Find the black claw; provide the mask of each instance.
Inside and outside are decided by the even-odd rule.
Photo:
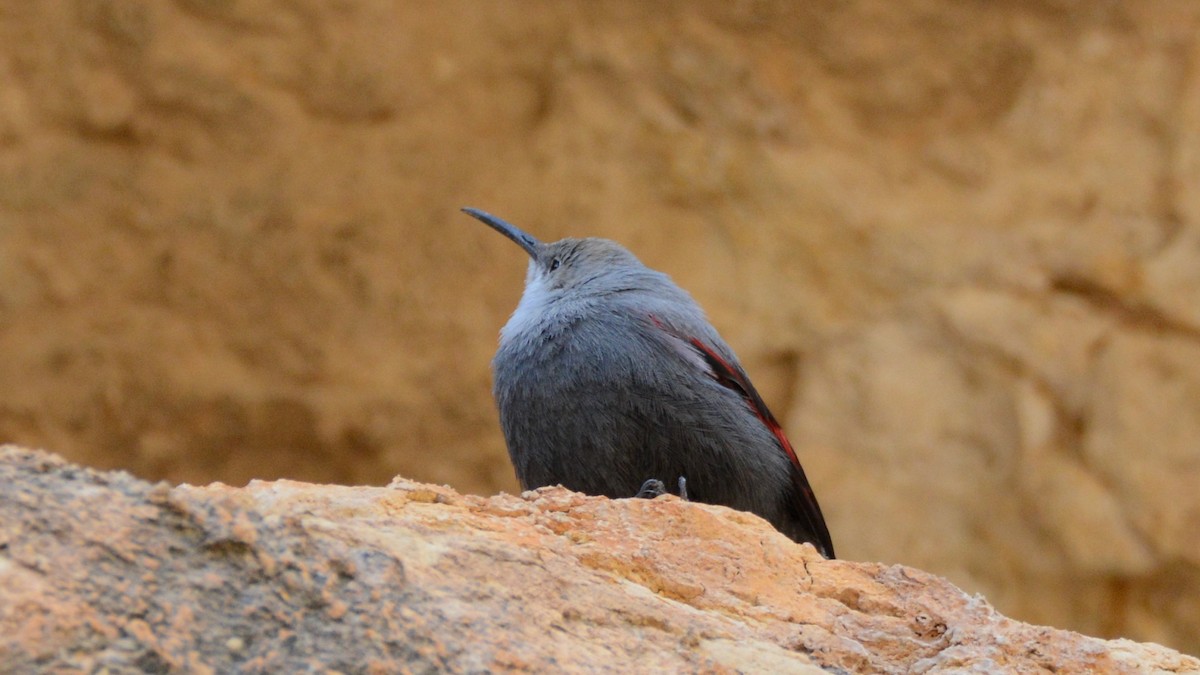
[[[668,493],[662,480],[654,479],[650,479],[644,482],[635,498],[652,499]]]

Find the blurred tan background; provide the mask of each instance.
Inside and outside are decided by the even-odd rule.
[[[397,473],[478,493],[516,490],[491,400],[488,366],[498,331],[519,298],[526,259],[514,245],[456,210],[466,204],[488,209],[546,239],[594,234],[618,239],[691,290],[739,353],[802,455],[843,558],[912,564],[944,575],[1017,617],[1105,636],[1127,636],[1200,653],[1200,131],[1200,3],[1184,2],[492,2],[54,0],[0,5],[0,440],[47,448],[88,464],[170,481],[243,483],[254,478],[381,484]]]

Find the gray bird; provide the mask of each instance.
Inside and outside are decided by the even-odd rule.
[[[825,557],[834,558],[833,545],[817,501],[792,446],[728,346],[691,297],[665,274],[649,268],[618,243],[600,238],[567,239],[545,244],[509,223],[480,210],[465,207],[466,212],[512,240],[530,256],[524,292],[514,313],[501,331],[499,347],[493,361],[495,397],[506,442],[518,479],[524,489],[560,484],[575,491],[614,498],[661,492],[663,483],[685,485],[688,499],[756,513],[794,541],[812,543]]]

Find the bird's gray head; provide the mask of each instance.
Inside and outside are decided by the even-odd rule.
[[[577,296],[598,295],[636,288],[664,276],[644,266],[630,251],[612,241],[599,238],[568,238],[548,243],[542,242],[508,222],[477,209],[463,208],[464,212],[478,219],[512,240],[531,257],[526,280],[526,293],[545,294],[552,297],[570,293]]]

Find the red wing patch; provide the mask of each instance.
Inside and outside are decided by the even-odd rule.
[[[774,436],[796,470],[793,474],[794,482],[801,492],[806,513],[817,535],[822,538],[827,555],[832,556],[832,544],[820,508],[793,447],[787,438],[782,428],[744,372],[698,338],[688,337],[667,326],[655,316],[650,316],[652,322],[661,329],[694,349],[703,359],[709,375],[720,384],[740,394],[755,415]]]
[[[799,460],[780,425],[745,374],[738,368],[732,365],[698,338],[687,338],[664,324],[656,317],[650,316],[655,325],[675,337],[688,343],[702,356],[711,376],[720,384],[739,393],[745,400],[758,419],[766,426],[777,439],[780,445],[795,466],[800,469]]]
[[[778,422],[743,372],[730,364],[718,354],[697,338],[691,338],[690,343],[702,354],[712,370],[714,378],[721,384],[740,393],[756,416],[775,436],[793,464],[799,467],[799,461],[792,446]]]

